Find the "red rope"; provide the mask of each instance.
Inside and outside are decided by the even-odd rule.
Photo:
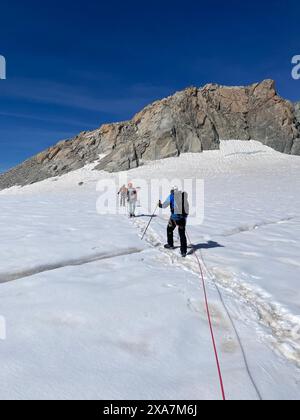
[[[203,272],[202,265],[196,251],[194,253],[195,256],[199,266],[202,283],[204,293],[206,309],[211,336],[213,347],[215,357],[217,366],[218,373],[220,384],[222,396],[223,401],[226,401],[226,397],[224,383],[222,375],[222,372],[219,359],[214,332],[211,318],[211,314],[210,312],[207,292],[206,287],[206,285]],[[192,243],[188,234],[187,232],[187,236],[191,245],[192,245]]]

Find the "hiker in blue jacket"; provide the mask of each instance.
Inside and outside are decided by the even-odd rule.
[[[182,257],[186,257],[187,253],[187,246],[186,229],[187,219],[189,211],[189,206],[187,197],[187,193],[179,191],[177,187],[173,187],[169,196],[163,204],[160,200],[159,203],[159,208],[165,208],[170,207],[171,212],[171,216],[168,225],[167,230],[168,244],[164,246],[167,249],[174,249],[174,231],[178,226],[180,238],[181,244],[181,253]]]

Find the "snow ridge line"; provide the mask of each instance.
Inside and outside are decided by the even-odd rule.
[[[129,255],[135,254],[143,252],[143,249],[135,248],[128,248],[130,249],[116,251],[111,253],[102,253],[71,260],[66,260],[59,262],[37,266],[33,268],[24,270],[19,272],[11,273],[0,273],[0,283],[5,283],[29,277],[38,274],[45,272],[52,271],[68,267],[79,266],[92,263],[98,261]]]
[[[222,234],[222,236],[227,237],[228,237],[243,233],[250,232],[262,227],[279,224],[293,220],[296,217],[287,217],[289,218],[285,218],[275,221],[267,221],[261,222],[251,225],[244,225],[233,229],[229,231]]]

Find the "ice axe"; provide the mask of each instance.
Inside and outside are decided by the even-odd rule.
[[[158,205],[157,205],[152,215],[146,228],[142,236],[141,240],[143,240],[149,228],[152,221],[155,216],[156,212],[158,208]]]

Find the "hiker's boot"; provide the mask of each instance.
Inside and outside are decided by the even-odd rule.
[[[165,247],[164,248],[169,250],[173,250],[176,248],[174,246],[167,244],[163,246]]]

